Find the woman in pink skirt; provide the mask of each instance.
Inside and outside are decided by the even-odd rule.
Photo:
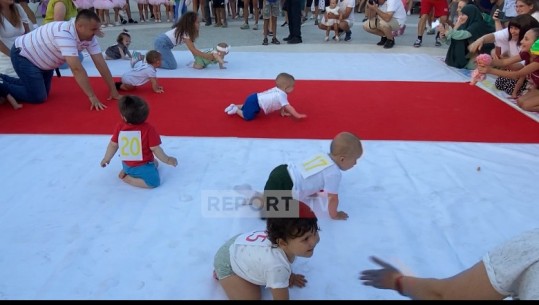
[[[112,0],[94,0],[93,4],[99,17],[101,20],[101,27],[103,28],[107,26],[111,27],[115,25],[110,21],[110,19],[109,10],[114,8],[114,4]]]
[[[157,23],[161,23],[161,5],[166,3],[169,0],[148,0],[149,4],[151,4],[153,9],[153,13],[155,18],[155,22]]]

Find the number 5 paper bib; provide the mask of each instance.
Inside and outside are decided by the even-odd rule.
[[[333,164],[333,162],[327,154],[318,154],[306,161],[301,162],[298,167],[301,176],[305,179],[320,172]]]
[[[269,242],[269,240],[267,237],[267,233],[264,231],[253,231],[255,232],[246,233],[241,235],[236,238],[235,244],[240,245],[265,246],[268,246]]]
[[[123,161],[142,161],[143,159],[142,152],[142,148],[141,131],[120,131],[119,136],[120,159]]]

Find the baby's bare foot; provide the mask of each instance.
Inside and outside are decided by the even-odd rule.
[[[22,104],[19,104],[14,97],[9,94],[6,97],[7,100],[12,106],[15,110],[22,108]]]
[[[127,175],[123,169],[122,169],[119,174],[118,177],[123,180]]]

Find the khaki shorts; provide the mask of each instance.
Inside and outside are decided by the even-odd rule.
[[[279,15],[279,2],[271,3],[267,1],[264,1],[264,5],[262,9],[262,13],[263,19],[270,19],[270,17],[278,17]]]

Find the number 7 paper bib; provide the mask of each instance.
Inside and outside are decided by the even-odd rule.
[[[119,139],[120,157],[122,161],[143,161],[142,148],[141,131],[120,131],[118,138]]]
[[[298,164],[298,169],[302,177],[305,179],[318,173],[325,169],[333,164],[333,162],[327,154],[318,154],[313,157],[309,159]]]

